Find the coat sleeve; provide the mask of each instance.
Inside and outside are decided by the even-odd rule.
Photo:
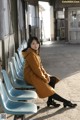
[[[41,69],[46,76],[49,74],[45,71],[45,70],[42,64],[41,65]]]
[[[51,75],[46,72],[42,64],[41,65],[41,69],[45,75],[47,79],[48,77],[48,80]]]
[[[30,67],[34,73],[35,74],[39,77],[45,82],[48,82],[48,80],[43,72],[42,72],[40,64],[37,58],[34,54],[32,54],[32,53],[28,55],[27,60],[28,63]]]

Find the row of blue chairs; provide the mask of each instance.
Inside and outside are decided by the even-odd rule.
[[[30,100],[37,98],[37,95],[35,91],[31,89],[35,88],[34,87],[24,82],[23,70],[24,64],[24,60],[21,55],[21,59],[20,57],[22,49],[24,49],[26,45],[26,42],[22,42],[24,43],[18,48],[18,53],[19,54],[15,53],[13,58],[12,56],[12,60],[9,63],[9,75],[6,70],[1,70],[2,76],[3,76],[3,80],[4,81],[0,80],[0,102],[3,108],[5,113],[14,115],[14,120],[16,120],[20,115],[21,120],[24,120],[24,115],[27,114],[32,114],[37,112],[37,108],[38,108],[36,104],[29,102],[27,101]]]
[[[34,87],[26,83],[25,82],[23,72],[24,65],[24,61],[21,60],[22,57],[23,59],[22,52],[22,48],[23,50],[26,46],[26,42],[22,42],[25,44],[21,44],[23,45],[19,47],[18,52],[19,53],[14,53],[14,57],[12,57],[12,61],[10,62],[9,63],[10,72],[11,76],[12,80],[11,78],[13,85],[14,83],[14,87],[17,88],[18,88],[22,89],[20,88],[25,89],[30,89],[34,88]],[[20,57],[20,55],[21,55],[21,56]],[[21,61],[22,61],[22,62],[21,63]]]

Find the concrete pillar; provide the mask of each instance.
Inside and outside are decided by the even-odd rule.
[[[52,42],[54,39],[54,11],[53,13],[54,9],[53,6],[50,6],[50,36],[52,38],[50,38]]]
[[[35,20],[36,24],[35,25],[36,29],[35,27],[35,37],[36,35],[39,39],[40,38],[39,29],[39,8],[38,4],[36,4],[35,9]]]
[[[65,41],[68,41],[68,7],[66,7],[65,10]]]

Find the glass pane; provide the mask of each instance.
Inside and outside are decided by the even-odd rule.
[[[80,16],[80,10],[77,10],[77,14],[79,14]]]
[[[57,11],[57,16],[56,17],[60,19],[64,19],[64,11]]]
[[[76,28],[77,26],[77,15],[76,11],[71,11],[70,18],[71,23],[70,21],[70,27],[72,28]]]

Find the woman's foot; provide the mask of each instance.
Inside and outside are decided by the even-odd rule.
[[[55,107],[55,108],[60,106],[60,104],[55,103],[57,102],[51,101],[47,101],[47,107],[50,107],[51,105]]]
[[[66,109],[66,107],[74,108],[78,105],[73,103],[72,104],[69,100],[69,102],[64,102],[63,105]]]

